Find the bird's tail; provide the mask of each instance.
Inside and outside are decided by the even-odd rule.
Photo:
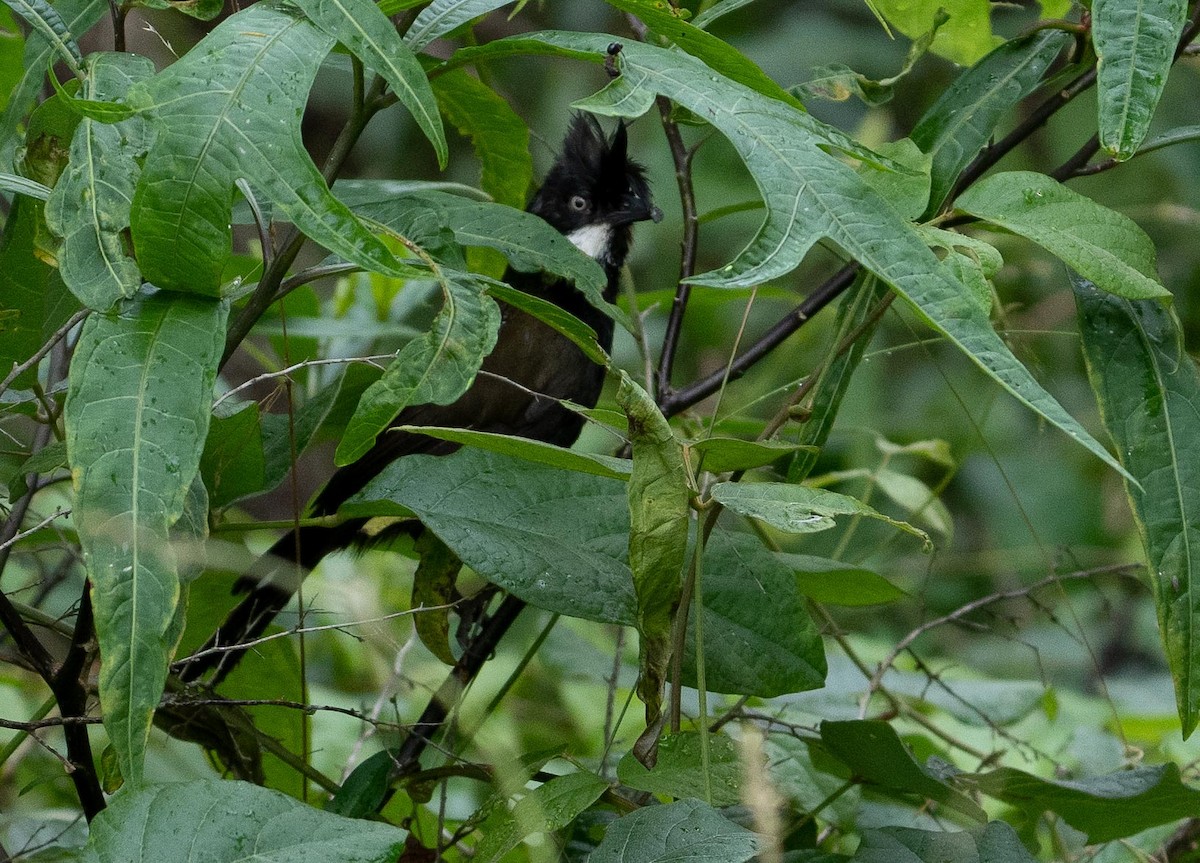
[[[233,592],[247,594],[230,612],[213,635],[192,655],[176,663],[175,669],[183,682],[195,681],[212,671],[211,684],[216,686],[235,667],[252,642],[261,636],[271,622],[287,605],[307,574],[326,554],[349,545],[361,526],[362,521],[355,520],[332,527],[307,526],[288,532],[239,579]]]

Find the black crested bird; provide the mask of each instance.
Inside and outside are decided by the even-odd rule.
[[[564,446],[572,445],[582,429],[583,417],[559,404],[564,399],[589,407],[597,404],[605,371],[586,357],[576,345],[534,317],[501,302],[502,319],[496,345],[468,390],[451,405],[420,405],[404,409],[391,424],[459,427],[523,437]],[[621,268],[630,248],[633,222],[661,219],[661,212],[653,204],[643,167],[628,158],[626,129],[622,121],[610,141],[591,114],[574,115],[560,154],[527,209],[545,220],[604,268],[607,278],[605,300],[615,301]],[[331,527],[305,526],[282,537],[237,584],[249,592],[200,651],[222,648],[178,663],[180,678],[189,682],[216,668],[213,682],[220,682],[245,651],[235,647],[258,637],[298,590],[299,580],[328,553],[355,543],[362,520]],[[395,459],[414,453],[445,455],[459,448],[457,444],[414,433],[389,430],[361,459],[336,471],[310,507],[313,515],[330,515]],[[607,315],[593,307],[569,281],[509,269],[504,279],[519,289],[558,305],[592,327],[606,352],[612,347],[614,323]]]

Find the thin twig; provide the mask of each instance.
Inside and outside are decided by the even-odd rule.
[[[19,376],[27,370],[35,366],[78,324],[91,314],[91,309],[82,309],[74,314],[27,360],[14,366],[11,372],[0,383],[0,394],[4,393]]]
[[[0,551],[6,551],[23,539],[36,533],[47,525],[54,521],[71,513],[71,509],[59,509],[49,516],[42,519],[39,523],[23,531],[19,532],[9,539],[0,543]]]
[[[310,367],[341,364],[353,364],[357,363],[373,365],[381,369],[377,361],[395,358],[395,352],[387,354],[358,357],[306,360],[286,367],[277,371],[264,373],[250,379],[229,390],[216,399],[213,404],[214,409],[227,399],[238,393],[255,385],[279,377],[286,377],[294,372]]]
[[[383,622],[430,611],[456,608],[457,602],[444,605],[428,606],[396,612],[378,617],[340,623],[292,628],[286,631],[265,635],[251,641],[234,644],[216,646],[198,651],[174,664],[178,667],[184,666],[191,661],[218,654],[222,654],[233,651],[246,651],[271,641],[296,635],[335,630],[343,631],[356,627]]]
[[[1058,575],[1048,576],[1031,585],[990,594],[963,605],[951,612],[925,622],[912,630],[897,643],[870,677],[867,696],[880,688],[883,677],[892,666],[898,656],[923,635],[936,628],[959,620],[980,609],[1002,601],[1026,597],[1046,587],[1060,584],[1066,581],[1089,579],[1102,574],[1125,574],[1132,570],[1140,568],[1140,564],[1122,563]]]

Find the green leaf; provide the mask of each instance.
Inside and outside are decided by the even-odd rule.
[[[942,265],[950,268],[956,278],[968,288],[971,296],[985,312],[990,313],[993,303],[993,291],[991,282],[1003,265],[1003,258],[997,249],[985,241],[956,232],[937,228],[931,225],[919,225],[918,229],[930,247],[942,250],[946,256]]]
[[[660,92],[700,115],[724,132],[747,164],[767,203],[768,218],[748,247],[729,266],[691,279],[692,283],[726,287],[751,286],[791,271],[821,236],[828,237],[906,298],[927,322],[941,332],[1018,399],[1119,471],[1119,464],[1033,378],[993,330],[986,314],[967,295],[909,225],[854,172],[823,149],[832,146],[868,161],[896,164],[882,156],[871,158],[859,147],[806,115],[718,76],[693,57],[633,42],[621,54],[622,75],[585,103],[589,110],[629,117],[649,107],[645,95]],[[612,38],[599,34],[545,32],[497,41],[472,52],[458,52],[472,58],[517,52],[547,51],[599,58]]]
[[[495,863],[529,836],[553,832],[564,828],[597,800],[608,789],[608,781],[594,774],[581,771],[552,778],[527,794],[509,810],[498,811],[482,825],[486,834],[475,850],[474,860],[484,863]]]
[[[43,205],[35,199],[21,196],[15,199],[0,236],[0,378],[7,376],[14,365],[28,360],[44,343],[78,308],[78,303],[63,284],[57,269],[48,265],[36,255],[37,233],[43,217]],[[13,387],[27,387],[37,379],[37,368],[31,368],[13,380]]]
[[[462,135],[469,138],[482,167],[480,185],[496,202],[520,209],[524,207],[528,191],[533,181],[533,167],[529,144],[529,130],[523,119],[511,108],[506,100],[477,78],[461,70],[454,70],[439,77],[433,81],[433,91],[441,110]]]
[[[684,464],[683,448],[649,394],[622,371],[615,401],[628,417],[628,434],[632,449],[632,472],[627,489],[630,514],[629,557],[637,606],[636,626],[639,637],[639,665],[638,696],[646,706],[646,729],[657,729],[661,716],[661,700],[670,658],[674,613],[680,601],[682,572],[687,553],[690,522],[689,485],[692,480]]]
[[[423,644],[435,657],[451,667],[457,662],[449,642],[449,621],[450,609],[456,598],[455,581],[462,567],[462,563],[455,554],[430,531],[422,531],[414,543],[415,549],[421,558],[413,577],[412,608],[424,610],[414,615],[413,628]]]
[[[473,19],[508,4],[512,0],[433,0],[417,17],[404,36],[405,43],[414,51],[419,51],[438,38],[447,34]]]
[[[393,863],[403,851],[406,832],[390,825],[341,817],[312,807],[286,795],[243,782],[211,779],[147,787],[137,792],[125,792],[111,800],[108,807],[92,823],[84,859],[96,863],[185,863],[196,858],[197,849],[203,849],[204,858],[215,861],[337,861],[341,863]]]
[[[1200,792],[1184,784],[1177,765],[1170,763],[1157,766],[1143,766],[1116,773],[1067,781],[1049,781],[1009,767],[971,776],[971,783],[983,793],[1017,807],[1035,816],[1045,811],[1053,811],[1074,828],[1086,834],[1090,843],[1101,843],[1129,836],[1151,827],[1194,816],[1200,804]]]
[[[1177,143],[1186,143],[1200,139],[1200,125],[1188,125],[1174,128],[1156,136],[1143,144],[1138,151],[1138,155],[1167,147]]]
[[[854,498],[833,492],[793,484],[768,482],[758,483],[736,482],[717,483],[711,490],[713,498],[734,512],[763,521],[776,529],[793,534],[817,532],[834,527],[833,516],[848,515],[877,519],[922,539],[927,547],[930,543],[928,535],[923,531],[907,523],[892,519]]]
[[[17,131],[19,125],[34,103],[41,91],[51,59],[57,53],[55,44],[35,29],[26,40],[22,62],[23,74],[8,96],[0,122],[0,170],[10,171],[15,150],[20,142]],[[109,9],[108,4],[102,0],[57,0],[53,7],[71,33],[84,33]]]
[[[949,4],[944,0],[872,0],[873,5],[902,33],[914,40],[931,30],[939,12],[944,9],[950,15],[949,19],[939,30],[930,50],[958,64],[970,66],[997,45],[1001,38],[992,33],[990,3],[986,0],[959,0]]]
[[[126,782],[135,787],[141,783],[143,758],[153,712],[161,697],[175,640],[165,638],[172,626],[179,597],[178,575],[168,530],[183,512],[185,497],[198,470],[208,424],[217,364],[223,347],[227,304],[160,293],[132,300],[110,314],[92,314],[84,326],[71,365],[65,415],[68,451],[76,490],[75,519],[91,584],[96,627],[102,660],[98,686],[105,724]]]
[[[1022,843],[1020,836],[1010,825],[1002,821],[991,821],[982,828],[966,831],[929,831],[904,827],[891,827],[863,830],[861,842],[851,863],[969,863],[1036,863],[1036,858],[1032,856]]]
[[[900,174],[869,163],[861,165],[859,171],[862,177],[903,217],[909,220],[917,220],[926,208],[929,199],[931,162],[930,156],[922,152],[911,139],[904,138],[893,142],[888,142],[877,148],[880,153],[909,168],[911,173]]]
[[[143,108],[159,132],[144,165],[133,202],[133,238],[143,276],[157,286],[192,293],[217,294],[231,242],[230,215],[235,180],[242,176],[276,205],[306,235],[330,251],[369,270],[400,276],[407,274],[384,245],[330,193],[300,139],[300,121],[310,86],[333,41],[299,16],[264,1],[230,16],[178,61],[149,81],[131,88],[129,102]]]
[[[731,739],[725,735],[713,734],[709,736],[709,749],[707,766],[702,758],[700,736],[697,732],[682,732],[663,736],[659,741],[657,762],[651,771],[628,752],[617,765],[617,776],[621,783],[633,789],[680,799],[704,797],[710,787],[712,792],[711,803],[715,806],[730,806],[741,802],[740,785],[742,767],[738,752]]]
[[[1135,4],[1119,0],[1096,0],[1092,5],[1092,37],[1098,60],[1098,127],[1101,146],[1118,160],[1128,159],[1137,151],[1145,137],[1171,68],[1178,42],[1187,19],[1188,7],[1186,0],[1144,0]]]
[[[488,285],[487,293],[507,305],[518,309],[543,322],[573,342],[592,362],[607,368],[611,360],[599,343],[595,330],[557,304],[515,289],[501,281]]]
[[[132,297],[142,285],[141,274],[136,261],[131,257],[126,235],[130,224],[130,207],[140,169],[135,160],[145,152],[146,125],[139,116],[111,125],[87,118],[80,122],[71,141],[70,162],[54,188],[46,208],[46,220],[50,229],[63,240],[58,256],[61,278],[85,306],[102,311],[109,309],[118,299]],[[155,69],[150,59],[127,53],[90,55],[87,62],[88,76],[83,91],[89,100],[123,97],[133,82],[151,77]]]
[[[50,197],[51,189],[42,184],[17,175],[0,173],[0,190],[6,191],[27,196],[38,200],[45,201]]]
[[[522,272],[546,271],[571,280],[594,307],[623,322],[624,314],[602,298],[607,281],[604,271],[594,259],[580,251],[560,233],[538,217],[513,208],[487,202],[472,201],[462,197],[438,192],[423,192],[419,197],[442,208],[456,241],[462,245],[492,248],[501,252],[515,269]]]
[[[207,21],[217,16],[224,8],[224,0],[130,0],[129,5],[133,7],[142,7],[154,9],[168,9],[181,12],[198,20]]]
[[[326,811],[349,818],[367,819],[376,812],[385,799],[391,779],[391,772],[395,763],[393,754],[385,750],[376,753],[357,765],[327,804]]]
[[[931,197],[925,215],[930,218],[940,209],[962,171],[988,143],[1002,117],[1039,85],[1046,71],[1072,38],[1070,34],[1056,29],[1047,29],[1003,43],[972,67],[963,72],[940,96],[913,130],[911,139],[933,157]]]
[[[429,82],[415,54],[399,37],[394,26],[371,0],[293,0],[322,31],[342,44],[361,60],[365,66],[382,76],[403,105],[407,108],[435,149],[440,167],[445,168],[448,156],[448,148],[433,92]]]
[[[707,9],[697,15],[693,22],[695,27],[703,29],[719,18],[748,5],[755,0],[720,0]]]
[[[853,607],[885,604],[904,598],[908,594],[871,570],[838,561],[798,554],[775,552],[776,558],[794,570],[798,589],[805,595],[818,602]]]
[[[802,452],[815,454],[818,447],[781,441],[749,441],[736,438],[715,436],[684,444],[689,461],[697,470],[701,468],[715,474],[751,469],[771,464],[786,456]]]
[[[770,697],[819,688],[825,681],[826,665],[823,642],[807,611],[807,603],[789,567],[777,560],[758,538],[749,534],[714,531],[707,542],[703,561],[702,598],[705,644],[717,646],[705,655],[706,687],[713,692]],[[685,683],[695,685],[695,640],[689,636],[684,655]]]
[[[928,527],[942,535],[948,546],[952,540],[953,528],[953,520],[946,506],[925,483],[915,477],[888,469],[884,469],[874,472],[873,477],[874,483],[887,497],[904,510],[914,521],[918,520],[924,522]]]
[[[1147,557],[1162,638],[1174,682],[1183,736],[1192,733],[1200,716],[1200,669],[1194,645],[1200,632],[1200,533],[1200,394],[1200,373],[1186,351],[1179,322],[1159,302],[1147,301],[1134,302],[1099,292],[1085,280],[1072,275],[1088,374],[1105,424],[1124,466],[1137,483],[1125,486]]]
[[[80,50],[70,29],[57,10],[46,0],[4,0],[4,2],[50,45],[59,58],[69,67],[76,77],[83,78],[83,60]]]
[[[987,816],[974,801],[919,765],[888,723],[875,720],[854,720],[850,721],[823,721],[820,726],[821,743],[829,753],[848,767],[855,778],[902,797],[914,795],[941,803],[977,821],[986,822]]]
[[[348,515],[387,514],[380,502],[394,503],[414,513],[472,569],[530,604],[566,615],[604,622],[632,623],[636,615],[632,576],[628,565],[629,511],[625,482],[569,471],[470,448],[442,457],[411,455],[392,463],[339,511]]]
[[[530,439],[468,429],[413,425],[393,427],[398,431],[422,434],[439,439],[450,441],[556,468],[625,481],[629,479],[631,471],[630,463],[627,459],[582,452]]]
[[[609,4],[642,20],[655,34],[665,37],[684,51],[702,61],[709,67],[725,77],[770,98],[778,100],[804,111],[804,106],[797,98],[779,85],[744,54],[720,39],[689,23],[668,5],[657,0],[606,0]]]
[[[212,507],[219,510],[242,498],[260,491],[266,486],[263,440],[258,405],[254,402],[246,402],[233,406],[221,405],[214,414],[205,443],[200,468]]]
[[[590,863],[665,863],[685,860],[689,863],[745,863],[757,853],[760,841],[757,835],[731,822],[711,806],[698,800],[687,800],[667,805],[644,807],[619,819],[608,828],[602,842],[589,858]]]
[[[844,101],[854,94],[869,106],[877,106],[889,102],[894,93],[895,85],[910,72],[920,59],[927,53],[941,26],[950,19],[943,9],[935,16],[930,29],[912,42],[901,68],[895,75],[875,81],[842,64],[832,64],[814,69],[816,77],[793,88],[792,92],[838,101]]]
[[[1172,296],[1157,280],[1155,247],[1149,237],[1128,217],[1107,208],[1042,174],[1022,171],[995,174],[972,186],[957,201],[958,208],[1027,238],[1040,245],[1102,289],[1123,297],[1138,299]]]
[[[366,389],[337,449],[334,461],[339,465],[349,464],[370,450],[376,439],[406,406],[424,404],[451,404],[472,384],[483,360],[494,348],[501,314],[495,302],[482,294],[478,283],[443,273],[440,280],[443,296],[443,305],[426,333],[406,344],[380,379]]]

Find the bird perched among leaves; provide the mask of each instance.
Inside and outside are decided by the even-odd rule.
[[[536,318],[502,303],[502,318],[495,346],[467,391],[451,405],[422,405],[405,408],[391,424],[457,427],[528,438],[562,446],[572,445],[582,429],[583,417],[559,404],[562,399],[590,407],[598,402],[605,370],[591,361],[575,344]],[[601,265],[607,276],[605,300],[615,301],[620,270],[629,251],[634,222],[661,219],[661,211],[653,205],[643,167],[628,158],[626,128],[622,122],[610,140],[592,115],[578,113],[572,120],[560,154],[528,207]],[[228,648],[180,662],[180,678],[193,681],[215,667],[214,683],[224,678],[242,652],[233,647],[258,637],[299,588],[298,580],[328,553],[353,544],[363,522],[355,521],[332,527],[306,526],[281,538],[238,584],[249,592],[202,649]],[[338,470],[312,503],[313,515],[330,515],[394,460],[415,453],[445,455],[459,448],[457,444],[410,432],[389,431],[359,460]],[[614,323],[607,315],[593,307],[569,281],[509,269],[504,279],[518,289],[560,306],[593,328],[603,349],[611,350]]]

